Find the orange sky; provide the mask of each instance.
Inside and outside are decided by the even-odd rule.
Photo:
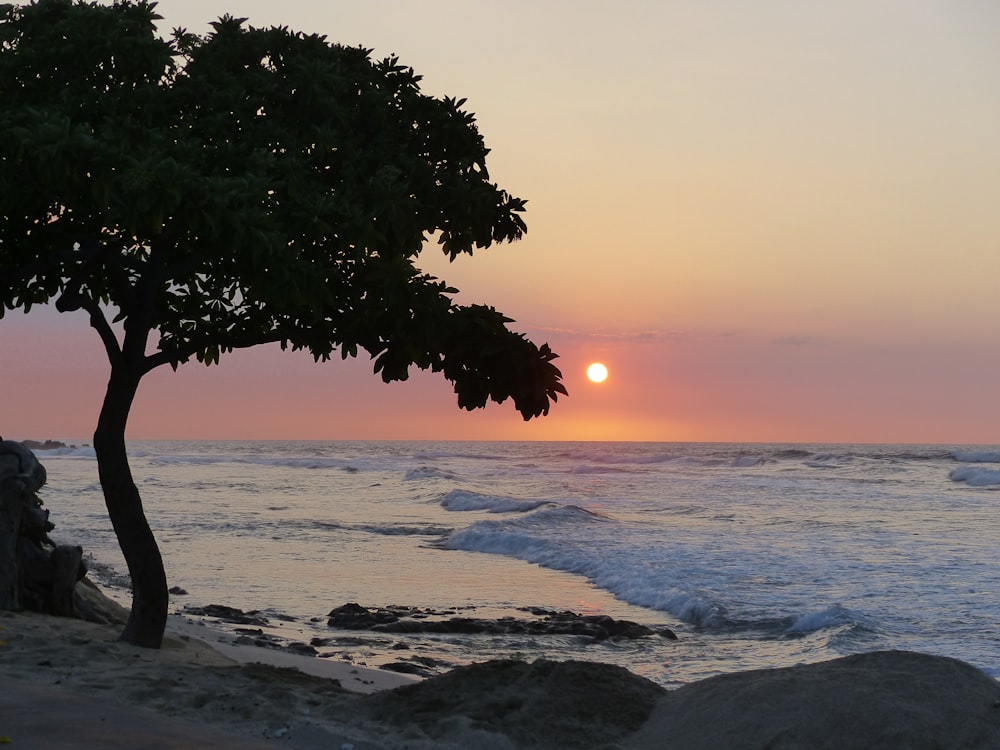
[[[423,75],[426,93],[467,97],[491,151],[490,173],[504,188],[529,200],[526,239],[450,265],[430,249],[422,265],[461,289],[461,301],[491,303],[518,321],[515,327],[558,351],[570,394],[544,419],[525,424],[509,405],[471,414],[458,410],[447,384],[430,375],[387,386],[373,376],[368,361],[314,365],[308,357],[264,349],[231,355],[216,369],[195,364],[152,374],[141,389],[129,430],[131,438],[559,439],[1000,443],[1000,403],[995,382],[1000,371],[1000,147],[1000,6],[990,1],[870,0],[823,4],[768,0],[753,3],[557,0],[492,4],[440,0],[356,3],[172,0],[160,4],[165,26],[200,30],[214,17],[231,10],[259,25],[282,24],[399,56]],[[85,319],[41,310],[0,319],[0,379],[9,395],[0,422],[3,437],[85,439],[92,433],[106,375],[103,351]],[[607,362],[612,374],[601,386],[586,382],[584,368],[593,359]]]

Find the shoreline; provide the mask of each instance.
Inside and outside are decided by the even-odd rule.
[[[240,666],[257,664],[282,669],[293,669],[304,674],[338,682],[346,691],[362,694],[369,694],[419,682],[421,677],[375,668],[362,666],[335,659],[292,653],[284,649],[238,643],[235,637],[213,627],[202,620],[195,620],[179,614],[169,615],[167,633],[183,640],[196,641],[206,644],[223,657]]]
[[[664,445],[567,451],[555,445],[489,451],[422,442],[406,447],[242,443],[137,445],[134,459],[149,517],[154,518],[171,582],[191,594],[171,598],[170,609],[223,604],[268,616],[272,626],[249,626],[370,667],[399,660],[437,674],[482,657],[482,637],[347,635],[326,645],[315,642],[335,636],[324,624],[328,610],[350,601],[373,607],[465,608],[520,607],[537,605],[669,626],[686,642],[679,647],[651,642],[605,646],[561,637],[530,643],[525,638],[498,636],[487,647],[494,656],[597,660],[617,663],[670,689],[723,672],[794,665],[877,648],[921,651],[960,658],[1000,677],[994,630],[997,587],[990,494],[947,478],[957,459],[941,451],[870,450],[855,457],[823,445],[816,451],[738,445],[726,450],[675,451]],[[60,534],[109,566],[112,585],[124,586],[125,564],[101,507],[92,459],[45,460],[52,476],[46,499]],[[517,501],[544,499],[554,503],[526,513],[502,510]],[[951,521],[930,533],[921,523],[947,508]],[[609,514],[599,521],[574,513],[573,502]],[[899,503],[897,478],[904,478],[913,502]],[[873,497],[854,495],[856,486],[871,487]],[[474,508],[459,513],[457,499]],[[823,492],[810,491],[821,477]]]
[[[703,747],[752,748],[785,737],[785,748],[1000,748],[1000,682],[957,660],[907,652],[874,652],[804,666],[721,675],[668,691],[620,668],[588,662],[493,662],[465,667],[428,679],[232,642],[227,633],[172,615],[163,648],[155,652],[116,642],[120,627],[23,612],[0,614],[0,677],[6,686],[0,698],[0,737],[10,738],[12,747],[58,747],[58,731],[78,742],[89,731],[113,731],[121,739],[145,731],[180,744],[139,744],[144,747],[225,747],[234,735],[248,748],[281,747],[298,750],[351,746],[355,748],[517,748],[596,747],[642,750],[667,746],[696,750]],[[45,703],[32,726],[26,706],[30,696]],[[104,708],[100,718],[79,706],[94,703]]]

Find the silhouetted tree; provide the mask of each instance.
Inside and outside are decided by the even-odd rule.
[[[491,307],[453,303],[455,289],[415,268],[414,260],[431,239],[450,257],[523,236],[523,202],[490,182],[485,161],[488,151],[463,101],[421,94],[418,76],[394,57],[373,61],[368,50],[331,44],[324,37],[248,26],[245,19],[224,16],[202,37],[177,28],[168,40],[157,37],[155,2],[124,0],[107,7],[78,0],[38,0],[26,6],[0,5],[0,313],[53,301],[60,312],[85,311],[108,353],[111,374],[93,440],[107,508],[132,578],[134,604],[122,639],[155,648],[162,640],[169,596],[162,561],[127,462],[124,430],[140,379],[156,367],[198,360],[209,365],[234,349],[269,343],[309,351],[318,360],[367,352],[384,381],[406,380],[410,366],[442,373],[454,385],[460,407],[471,409],[510,398],[525,419],[545,414],[564,389],[550,349],[506,328],[511,321]]]

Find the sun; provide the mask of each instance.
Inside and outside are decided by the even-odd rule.
[[[587,368],[586,373],[589,380],[594,383],[602,383],[608,378],[608,368],[603,363],[597,362],[593,362]]]

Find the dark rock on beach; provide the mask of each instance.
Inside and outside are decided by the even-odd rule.
[[[245,612],[237,608],[216,604],[212,604],[201,607],[193,606],[186,606],[183,611],[188,614],[205,617],[212,617],[230,624],[265,626],[269,625],[269,620],[258,611],[254,610]]]
[[[888,651],[853,655],[821,663],[720,675],[668,691],[619,667],[589,662],[495,661],[461,667],[440,676],[363,699],[371,720],[417,730],[443,747],[523,748],[527,750],[586,748],[609,750],[764,750],[997,750],[1000,746],[1000,683],[971,665],[950,658],[910,652]]]
[[[432,677],[435,673],[431,670],[421,665],[410,662],[398,661],[400,662],[392,662],[381,665],[379,668],[384,670],[398,673],[409,674],[425,677]]]
[[[368,630],[380,625],[398,622],[401,617],[400,608],[380,609],[370,609],[355,603],[351,602],[331,610],[328,614],[328,619],[327,623],[329,627],[354,630]]]
[[[24,443],[0,440],[0,610],[21,611],[26,610],[66,617],[75,617],[103,624],[122,621],[122,609],[96,589],[86,577],[87,571],[81,546],[55,544],[48,534],[56,527],[50,520],[50,514],[38,494],[48,478],[45,469],[28,446],[54,447],[48,443]]]
[[[508,738],[514,747],[530,750],[541,748],[594,748],[614,742],[640,728],[665,692],[663,688],[618,666],[580,661],[559,662],[539,660],[532,663],[510,660],[496,660],[464,667],[423,682],[374,695],[366,699],[366,707],[374,719],[401,726],[417,725],[431,737],[447,741],[451,732],[462,731],[471,741],[473,732],[481,733],[484,745],[499,735]]]
[[[520,617],[480,618],[454,615],[454,611],[444,611],[396,606],[381,608],[368,608],[352,602],[332,610],[328,615],[327,625],[332,628],[404,634],[430,633],[449,634],[529,635],[537,636],[554,635],[574,635],[601,641],[609,639],[633,639],[654,636],[676,639],[676,635],[667,627],[654,628],[627,620],[617,620],[607,615],[582,615],[569,611],[555,611],[538,608],[523,610],[533,618]]]
[[[36,450],[54,450],[67,447],[67,444],[57,440],[47,439],[43,441],[31,440],[26,440],[22,442],[25,447],[33,451]]]
[[[674,747],[690,750],[758,750],[762,748],[824,750],[990,750],[1000,749],[1000,683],[974,667],[958,660],[913,652],[885,651],[854,655],[809,665],[726,674],[696,682],[665,693],[641,730],[620,742],[621,749],[646,750]]]

